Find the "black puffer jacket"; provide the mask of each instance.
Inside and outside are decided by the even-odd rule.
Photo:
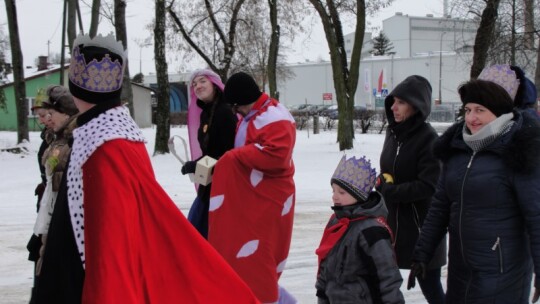
[[[385,100],[385,109],[389,124],[380,160],[380,173],[388,173],[393,176],[394,184],[384,184],[378,189],[384,197],[389,212],[388,223],[395,235],[395,248],[399,267],[403,269],[409,269],[412,263],[412,256],[419,232],[430,205],[431,198],[434,193],[440,170],[440,163],[433,154],[432,146],[438,136],[430,124],[426,122],[431,110],[431,87],[426,81],[416,76],[411,76],[398,85]],[[400,123],[396,123],[391,108],[394,101],[394,96],[406,101],[418,111],[412,117]],[[429,268],[438,268],[446,263],[446,243],[443,241]]]
[[[447,303],[528,303],[532,270],[531,253],[536,274],[540,275],[540,125],[535,117],[515,112],[511,129],[485,148],[473,155],[473,151],[464,142],[462,133],[463,122],[458,123],[445,132],[436,145],[436,153],[443,161],[443,170],[432,205],[423,227],[422,233],[415,250],[414,259],[420,261],[427,261],[442,237],[449,230],[449,260],[447,298]]]

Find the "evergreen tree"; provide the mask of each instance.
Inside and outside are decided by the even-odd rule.
[[[394,48],[392,43],[386,35],[381,31],[378,36],[374,37],[372,41],[373,43],[373,47],[370,51],[371,54],[377,56],[387,55],[391,53],[390,51]]]
[[[138,73],[134,75],[131,81],[135,83],[142,84],[143,84],[144,80],[144,75],[142,73]]]

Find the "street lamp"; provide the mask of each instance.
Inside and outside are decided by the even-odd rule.
[[[143,48],[151,45],[151,43],[148,43],[144,44],[139,44],[140,50],[140,57],[139,55],[140,60],[139,73],[142,74],[142,52]]]
[[[439,59],[439,79],[438,83],[439,89],[438,95],[439,103],[442,104],[442,44],[443,38],[446,33],[446,31],[443,31],[441,34],[440,40]]]

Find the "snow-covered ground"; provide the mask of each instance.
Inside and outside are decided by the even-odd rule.
[[[304,131],[297,131],[297,141],[294,153],[296,169],[295,179],[297,192],[293,240],[286,269],[280,281],[282,285],[298,299],[299,303],[316,303],[314,284],[315,282],[317,258],[314,252],[318,245],[325,225],[330,215],[331,195],[330,178],[343,153],[339,151],[335,131],[324,131],[316,135]],[[36,155],[40,142],[39,133],[32,131],[28,145],[29,152],[24,154],[15,154],[0,152],[0,303],[27,303],[32,283],[33,263],[27,261],[26,244],[31,234],[36,215],[34,189],[39,181],[39,176]],[[195,195],[194,188],[187,177],[180,174],[180,163],[171,155],[159,155],[151,158],[158,181],[186,215]],[[354,149],[347,151],[347,155],[365,156],[372,161],[375,168],[379,168],[379,156],[385,135],[373,134],[356,134]],[[418,287],[407,292],[405,282],[401,289],[405,295],[406,303],[426,303]],[[0,132],[0,149],[13,146],[16,142],[16,132]],[[147,146],[149,153],[153,153],[155,129],[144,129],[143,131],[148,141]],[[171,135],[187,136],[187,128],[171,128]],[[405,281],[409,271],[401,271]]]

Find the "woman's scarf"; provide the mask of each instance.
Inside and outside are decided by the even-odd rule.
[[[465,123],[463,129],[463,137],[464,141],[474,152],[478,152],[486,147],[502,135],[508,132],[514,123],[512,120],[514,116],[513,113],[508,113],[500,116],[488,124],[481,128],[476,134],[471,134]]]

